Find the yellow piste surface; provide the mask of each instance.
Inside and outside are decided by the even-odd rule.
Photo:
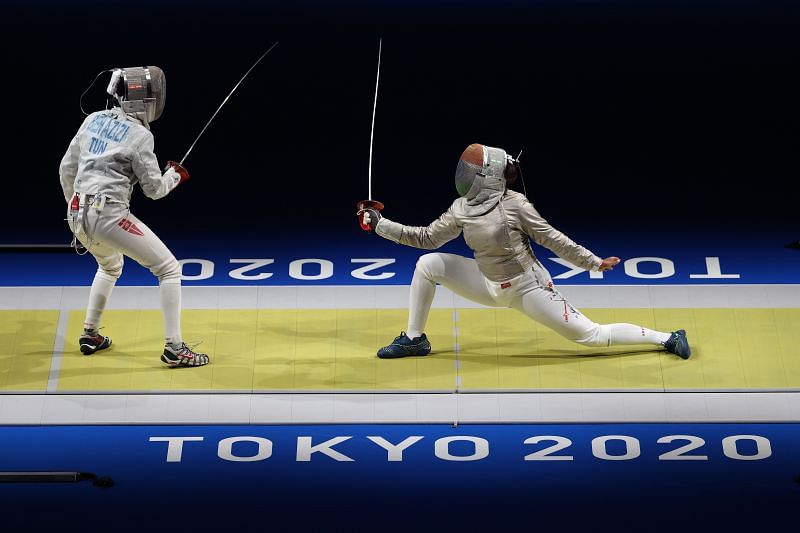
[[[169,369],[159,359],[163,346],[161,313],[156,310],[108,310],[104,316],[104,333],[114,339],[111,349],[84,357],[77,346],[84,313],[71,311],[58,382],[59,391],[174,391],[197,390],[244,391],[423,391],[460,390],[691,390],[800,388],[800,332],[793,326],[800,321],[800,309],[703,309],[585,309],[587,316],[600,323],[628,322],[663,331],[686,329],[694,354],[688,362],[648,345],[601,348],[580,347],[511,309],[432,309],[426,332],[434,348],[432,355],[383,361],[375,357],[376,349],[388,343],[406,326],[406,309],[298,309],[188,310],[183,312],[183,334],[186,342],[203,341],[195,349],[209,354],[213,363],[205,367]],[[0,327],[4,341],[0,361],[1,390],[41,389],[46,385],[58,311],[12,311]]]
[[[58,322],[59,312],[48,310],[1,310],[0,315],[0,391],[33,391],[44,392],[47,387]]]

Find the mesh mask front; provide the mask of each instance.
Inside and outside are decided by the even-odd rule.
[[[475,194],[470,195],[472,188],[484,168],[480,165],[476,165],[459,159],[457,166],[455,177],[455,186],[460,196],[465,197],[469,199],[475,196]]]
[[[467,215],[472,216],[481,215],[491,210],[499,201],[506,188],[504,173],[507,159],[505,151],[498,148],[483,146],[483,165],[477,165],[459,159],[455,175],[455,184],[459,195],[465,199],[464,208]]]
[[[165,106],[166,92],[166,86],[165,75],[159,67],[153,66],[145,67],[128,67],[122,69],[122,83],[118,90],[120,105],[123,111],[133,115],[148,124],[158,119],[163,112]]]

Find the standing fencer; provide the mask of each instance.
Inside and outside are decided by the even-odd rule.
[[[592,321],[571,305],[554,286],[550,274],[532,252],[529,237],[578,267],[601,272],[610,270],[621,261],[616,257],[600,258],[551,226],[535,209],[524,195],[507,189],[507,181],[512,184],[521,173],[518,162],[500,149],[472,143],[462,154],[455,173],[456,188],[460,196],[445,213],[427,227],[409,227],[382,217],[379,211],[370,207],[360,210],[362,226],[393,242],[424,249],[435,249],[455,238],[463,231],[465,240],[474,253],[475,259],[444,253],[431,253],[420,256],[411,283],[408,326],[391,344],[377,351],[378,358],[388,358],[427,355],[432,349],[424,331],[437,282],[460,296],[487,306],[512,307],[570,340],[586,346],[602,346],[648,344],[659,346],[687,360],[691,352],[684,329],[668,334],[625,323],[601,325]]]
[[[107,90],[112,108],[88,115],[70,144],[60,164],[60,181],[68,207],[68,223],[75,237],[97,261],[98,267],[90,291],[83,332],[79,339],[80,351],[87,356],[111,346],[111,339],[99,333],[102,313],[123,267],[123,256],[129,257],[148,269],[158,278],[165,331],[165,346],[160,359],[169,366],[203,366],[209,363],[208,355],[195,352],[183,342],[180,323],[181,305],[181,267],[175,257],[159,238],[144,223],[131,213],[129,204],[134,185],[138,182],[145,195],[154,200],[162,198],[190,176],[179,163],[168,162],[166,171],[162,174],[154,151],[154,138],[149,124],[159,118],[165,106],[165,78],[162,70],[154,66],[113,69],[112,78]]]

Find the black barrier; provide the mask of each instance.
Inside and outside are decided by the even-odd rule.
[[[113,479],[109,477],[100,477],[93,473],[83,472],[44,472],[0,472],[0,483],[78,483],[84,481],[91,481],[94,486],[102,488],[108,488],[114,485]]]

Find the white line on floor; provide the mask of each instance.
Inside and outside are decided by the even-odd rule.
[[[800,308],[800,285],[752,284],[706,285],[559,285],[560,290],[576,308],[652,308],[656,309],[681,308]],[[313,302],[312,308],[365,308],[364,300],[350,297],[355,286],[255,286],[245,287],[183,286],[186,309],[253,309],[253,290],[258,292],[256,308],[273,309],[296,309]],[[0,287],[0,309],[84,309],[88,296],[89,287]],[[107,309],[159,309],[158,285],[148,286],[117,286]],[[375,308],[408,308],[408,286],[375,286]],[[453,294],[444,287],[438,287],[433,308],[454,308]],[[483,308],[479,304],[459,299],[458,308]],[[224,300],[217,297],[220,290],[225,292]],[[331,294],[336,297],[322,298],[317,296]]]
[[[61,366],[69,317],[69,311],[65,310],[60,310],[53,351],[51,358],[51,362],[50,371],[48,379],[47,390],[48,393],[57,391],[58,382]]]

